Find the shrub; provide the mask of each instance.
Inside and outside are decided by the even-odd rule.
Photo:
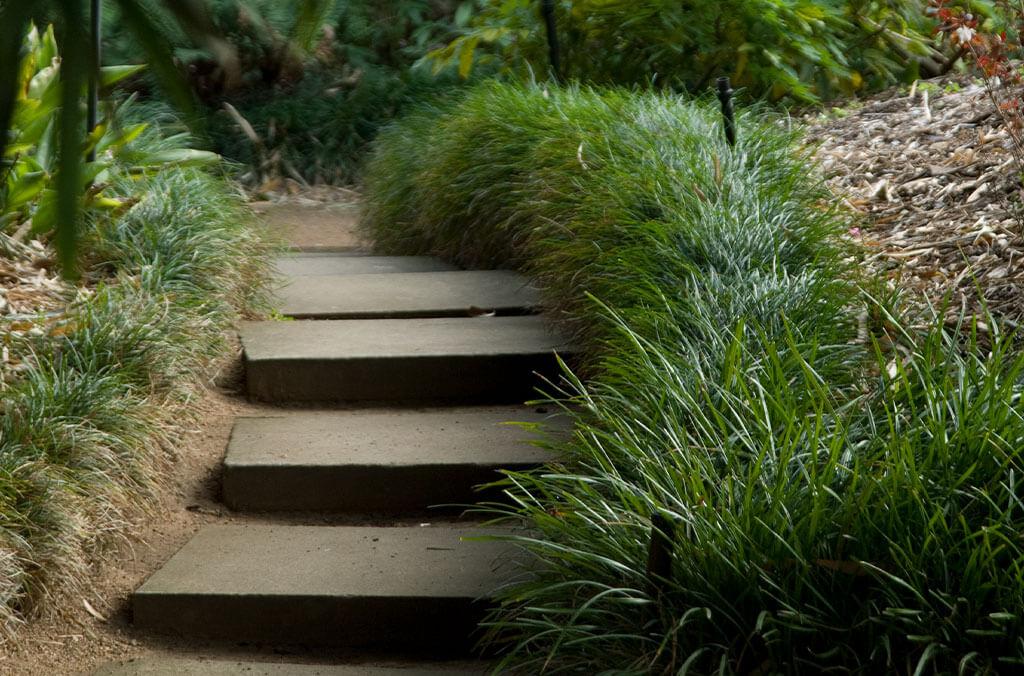
[[[772,124],[758,124],[749,113],[740,117],[746,129],[737,152],[731,152],[722,136],[720,114],[710,105],[692,105],[682,97],[580,88],[546,91],[490,82],[473,90],[454,107],[426,108],[385,131],[367,168],[364,226],[383,249],[407,253],[432,252],[470,267],[523,266],[544,282],[550,304],[568,315],[584,331],[607,323],[595,320],[588,293],[619,309],[655,306],[666,293],[681,303],[686,298],[666,284],[699,285],[707,295],[731,284],[764,288],[756,295],[769,298],[775,282],[796,284],[807,269],[841,267],[846,252],[834,240],[848,218],[834,208],[822,207],[829,195],[821,185],[806,181],[807,152],[793,153],[793,137]],[[748,298],[736,294],[731,312],[741,314]],[[693,270],[706,270],[714,275],[695,277]],[[829,279],[815,279],[820,286],[836,285]]]
[[[153,153],[142,152],[143,145],[131,143],[147,128],[145,123],[123,126],[119,110],[113,108],[86,137],[79,148],[76,139],[74,163],[80,164],[73,172],[62,152],[62,90],[67,84],[62,76],[63,65],[52,25],[44,33],[32,26],[25,38],[15,88],[10,128],[6,130],[8,138],[0,156],[0,232],[18,233],[19,238],[29,233],[43,238],[56,233],[58,248],[67,273],[74,262],[73,251],[77,233],[77,209],[88,212],[120,209],[126,205],[106,192],[107,182],[130,158],[133,172],[141,172],[176,164],[211,163],[220,160],[215,154],[178,146]],[[102,67],[99,74],[101,85],[108,87],[139,72],[143,66],[121,66]],[[73,219],[61,211],[60,179],[70,171],[77,176],[70,198],[76,207]]]
[[[857,254],[840,238],[849,223],[816,177],[810,157],[780,125],[741,116],[739,145],[727,147],[713,106],[663,95],[584,89],[539,89],[490,84],[450,108],[423,112],[383,133],[369,170],[366,226],[388,252],[439,253],[467,264],[510,264],[531,271],[582,344],[587,382],[569,374],[551,398],[575,424],[571,438],[548,441],[564,460],[536,472],[510,473],[503,484],[512,504],[485,507],[487,515],[529,523],[532,533],[511,538],[533,555],[530,575],[500,591],[503,607],[491,617],[489,639],[507,651],[502,665],[534,673],[820,673],[824,671],[934,673],[1010,671],[1024,661],[1020,531],[1024,524],[1019,482],[1024,422],[1019,410],[1024,357],[1012,350],[1012,338],[997,334],[985,345],[938,320],[910,330],[883,293],[853,267]],[[666,578],[648,572],[648,548],[655,515],[674,544]]]
[[[852,93],[864,87],[877,88],[924,74],[937,74],[947,58],[931,46],[930,26],[922,18],[925,0],[907,2],[748,0],[682,3],[669,0],[612,1],[602,0],[562,0],[555,5],[565,77],[583,82],[665,87],[699,93],[718,76],[728,76],[755,96],[788,97],[805,102]],[[509,71],[548,73],[547,44],[537,2],[530,0],[490,0],[484,3],[470,30],[431,56],[441,65],[456,63],[464,73],[475,58],[484,62],[497,58]]]

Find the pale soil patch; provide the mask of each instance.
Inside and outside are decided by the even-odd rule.
[[[264,217],[272,232],[295,247],[307,251],[337,252],[368,251],[370,244],[357,233],[357,226],[360,216],[360,207],[357,193],[349,189],[318,186],[305,189],[300,192],[264,192],[259,195],[260,201],[252,202],[253,209]]]

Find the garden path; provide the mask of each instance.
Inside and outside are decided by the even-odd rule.
[[[357,674],[402,675],[482,673],[486,665],[474,660],[473,645],[493,589],[514,574],[514,551],[499,541],[466,540],[491,532],[463,516],[461,506],[481,499],[473,487],[496,478],[501,468],[520,469],[541,463],[546,455],[529,443],[534,432],[528,427],[503,425],[507,420],[558,426],[544,410],[523,407],[542,377],[557,373],[555,354],[569,348],[537,313],[538,298],[525,280],[512,273],[459,271],[433,258],[370,257],[350,232],[339,237],[298,224],[289,233],[297,249],[278,263],[285,285],[278,294],[282,320],[245,323],[240,329],[248,396],[276,407],[235,421],[223,466],[223,500],[231,509],[253,515],[242,523],[208,525],[135,592],[132,600],[135,628],[145,636],[185,638],[176,655],[109,665],[98,672],[107,676],[135,674]],[[196,659],[187,649],[187,640],[255,646],[251,661],[234,649],[231,660]]]

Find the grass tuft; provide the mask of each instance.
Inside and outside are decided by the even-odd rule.
[[[370,163],[365,228],[387,253],[435,253],[469,266],[510,266],[526,270],[543,286],[548,305],[583,347],[582,379],[569,371],[550,401],[575,423],[570,440],[549,440],[564,460],[535,472],[509,473],[502,484],[512,503],[487,505],[485,514],[532,525],[530,536],[512,538],[531,554],[532,575],[500,592],[502,606],[490,619],[488,640],[506,650],[502,667],[533,673],[992,673],[1017,669],[1024,660],[1024,566],[1022,464],[1024,420],[1019,408],[1024,362],[1011,337],[995,331],[981,340],[974,317],[948,328],[937,313],[913,324],[898,311],[900,297],[858,271],[858,253],[842,236],[852,223],[825,188],[798,136],[776,120],[742,115],[737,148],[727,147],[713,103],[624,90],[546,89],[488,83],[448,108],[426,109],[385,131]],[[671,573],[655,580],[647,568],[653,516],[670,523]]]
[[[111,190],[136,202],[124,213],[95,220],[85,234],[82,246],[88,285],[60,318],[39,324],[47,330],[10,332],[8,347],[28,369],[5,374],[0,431],[0,628],[8,634],[27,618],[44,611],[57,590],[73,590],[85,582],[96,557],[111,540],[122,536],[155,495],[174,461],[173,443],[192,412],[189,403],[228,353],[228,333],[236,317],[259,309],[272,249],[252,227],[241,197],[223,179],[196,169],[169,167],[153,175],[115,178]]]

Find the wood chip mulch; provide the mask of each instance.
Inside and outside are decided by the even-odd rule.
[[[821,143],[818,154],[832,188],[865,217],[863,226],[850,232],[867,247],[873,268],[940,307],[947,294],[952,294],[948,315],[950,322],[962,313],[981,314],[984,306],[1008,328],[1024,323],[1024,234],[1020,176],[1012,154],[1010,137],[981,86],[966,79],[949,78],[884,93],[848,109],[836,109],[807,120],[809,137]]]

